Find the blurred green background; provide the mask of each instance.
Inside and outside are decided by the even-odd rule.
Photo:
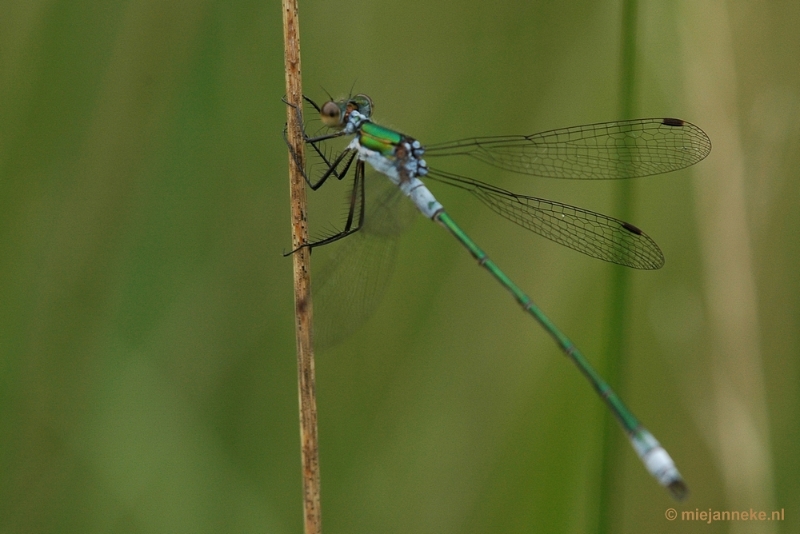
[[[430,143],[477,135],[522,133],[620,118],[626,104],[638,116],[678,116],[700,125],[713,140],[711,157],[690,170],[621,184],[527,179],[476,166],[474,176],[519,191],[618,216],[616,196],[625,184],[632,189],[630,220],[658,241],[668,260],[659,272],[631,272],[617,384],[627,403],[670,451],[693,491],[688,502],[676,506],[641,466],[618,430],[611,434],[609,474],[602,475],[606,408],[548,338],[443,230],[420,219],[402,240],[394,276],[382,306],[365,326],[342,345],[316,355],[324,528],[328,532],[595,532],[601,522],[609,532],[800,532],[800,274],[800,180],[800,3],[640,1],[635,22],[635,78],[624,88],[622,2],[304,2],[300,14],[305,93],[319,101],[354,90],[373,96],[377,120]],[[0,422],[0,533],[302,532],[302,517],[291,262],[280,254],[291,246],[286,149],[280,134],[285,120],[281,14],[278,2],[128,1],[0,1]],[[459,192],[432,187],[451,214],[601,368],[606,369],[616,268],[528,234]],[[785,509],[785,521],[700,523],[664,519],[672,506],[680,510]],[[311,213],[312,232],[329,228],[325,213],[339,214],[341,198],[320,190],[313,201],[335,204]]]

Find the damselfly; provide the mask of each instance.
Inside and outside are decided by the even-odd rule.
[[[353,168],[353,182],[344,229],[304,246],[312,249],[356,234],[391,238],[406,217],[394,214],[398,194],[377,196],[374,206],[368,207],[365,185],[365,162],[387,177],[424,215],[445,227],[552,337],[563,353],[573,361],[620,422],[645,467],[677,499],[683,499],[689,491],[670,456],[649,431],[645,429],[573,343],[449,216],[420,179],[424,177],[470,192],[496,213],[528,230],[590,256],[636,269],[658,269],[664,264],[664,256],[654,241],[635,225],[608,216],[550,200],[517,194],[463,175],[435,169],[422,158],[454,157],[471,158],[501,169],[525,175],[577,179],[611,179],[641,177],[683,169],[704,159],[711,150],[710,140],[702,130],[689,122],[672,118],[654,118],[608,122],[548,131],[531,135],[480,137],[425,146],[415,139],[371,121],[374,105],[368,96],[361,94],[319,106],[307,98],[331,133],[304,139],[323,163],[322,173],[313,180],[306,171],[305,178],[312,190],[317,190],[330,178],[344,179]],[[323,145],[327,140],[352,135],[352,141],[337,154],[327,152]],[[348,281],[340,279],[351,270],[343,269],[325,278],[319,292]],[[368,289],[351,298],[365,307],[375,306]],[[351,264],[360,258],[354,248],[345,256]]]

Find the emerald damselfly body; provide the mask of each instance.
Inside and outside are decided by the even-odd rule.
[[[548,131],[532,135],[477,137],[423,147],[418,140],[372,121],[373,103],[368,96],[360,94],[319,106],[307,98],[331,133],[304,139],[323,163],[323,173],[312,181],[307,172],[303,174],[312,191],[320,188],[331,176],[341,180],[353,170],[353,181],[344,228],[318,240],[301,246],[313,249],[354,235],[370,233],[389,238],[392,233],[392,196],[378,196],[375,207],[366,207],[365,162],[389,179],[422,215],[439,223],[477,260],[552,337],[564,354],[572,360],[619,421],[647,470],[678,500],[686,497],[688,489],[669,454],[638,420],[574,344],[449,216],[420,178],[429,179],[469,191],[492,210],[528,230],[590,256],[637,269],[659,269],[664,263],[664,256],[654,241],[635,225],[608,216],[558,202],[514,193],[496,186],[429,166],[423,155],[429,159],[447,156],[472,158],[501,169],[527,175],[577,179],[608,179],[642,177],[683,169],[704,159],[710,151],[711,142],[702,130],[689,122],[672,118],[653,118],[609,122]],[[322,145],[331,139],[349,136],[353,139],[337,154],[327,152]],[[368,291],[354,299],[359,304],[375,305]],[[323,282],[321,291],[342,282],[336,274]]]

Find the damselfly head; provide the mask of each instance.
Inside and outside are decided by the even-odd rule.
[[[325,103],[320,110],[321,121],[329,128],[343,128],[351,112],[355,111],[361,114],[365,118],[369,119],[372,113],[373,103],[369,96],[362,94],[336,101],[332,100]]]

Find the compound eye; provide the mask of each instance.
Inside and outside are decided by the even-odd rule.
[[[338,105],[334,101],[329,101],[322,106],[320,113],[322,122],[329,127],[341,126],[341,111]]]

